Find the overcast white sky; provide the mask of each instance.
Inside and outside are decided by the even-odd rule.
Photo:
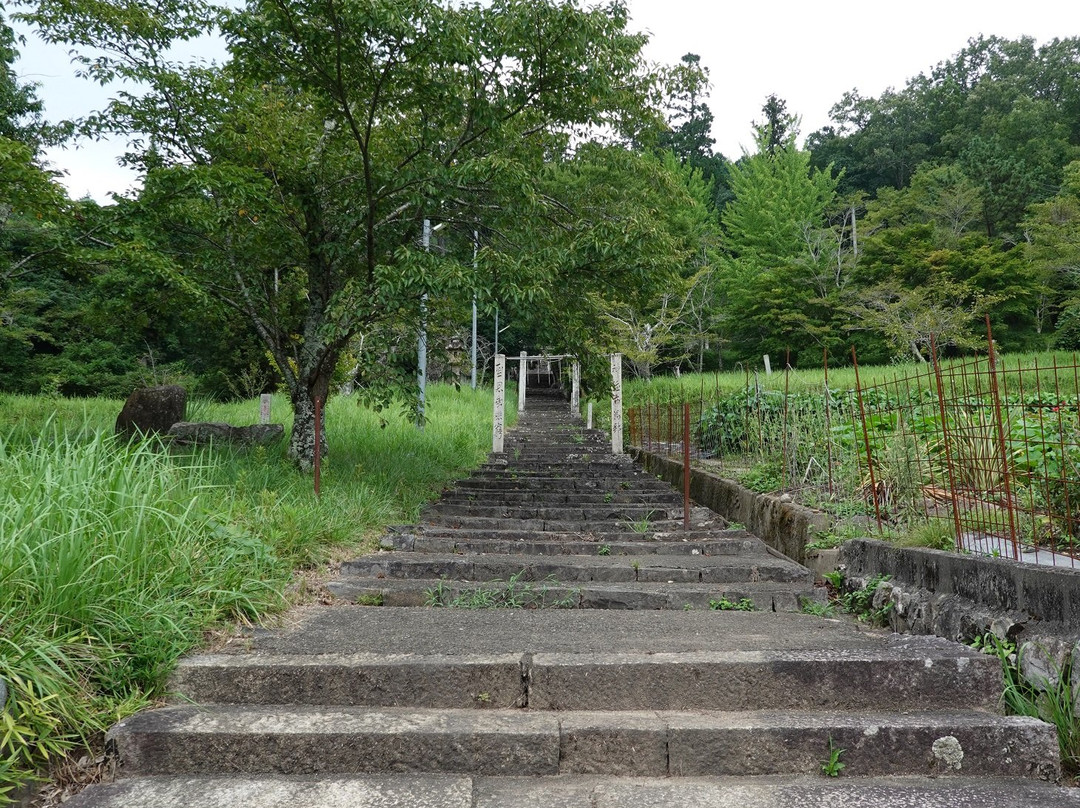
[[[672,63],[688,52],[698,53],[711,73],[713,88],[709,102],[715,117],[716,149],[734,160],[750,142],[751,121],[761,118],[761,105],[771,92],[786,100],[788,111],[801,116],[803,137],[828,123],[828,110],[846,91],[857,87],[863,95],[875,96],[889,86],[900,87],[909,78],[952,56],[978,33],[1013,38],[1028,34],[1040,41],[1080,35],[1080,4],[1072,0],[907,0],[885,3],[875,0],[830,3],[784,0],[757,2],[714,0],[628,0],[634,29],[652,34],[646,53],[650,60]],[[107,102],[108,92],[74,78],[64,49],[48,49],[30,37],[17,68],[25,80],[37,81],[50,118],[81,116]],[[48,154],[55,167],[66,172],[65,182],[73,196],[89,195],[106,202],[111,191],[123,191],[132,185],[132,177],[114,164],[118,145],[92,144]]]

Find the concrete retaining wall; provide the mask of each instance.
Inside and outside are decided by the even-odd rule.
[[[859,588],[876,575],[889,575],[891,580],[880,586],[874,602],[875,609],[891,602],[890,625],[898,633],[932,634],[966,644],[990,632],[1021,647],[1021,668],[1033,682],[1053,682],[1080,649],[1080,570],[1045,567],[999,559],[918,548],[903,548],[870,538],[844,542],[838,558],[846,573],[848,588]],[[731,522],[738,522],[781,553],[801,563],[810,563],[804,546],[814,533],[830,529],[830,516],[774,496],[752,492],[736,482],[699,469],[691,469],[691,495],[694,501],[719,513]],[[644,468],[681,490],[683,478],[682,462],[635,449],[634,457]],[[1080,708],[1080,655],[1073,674]]]
[[[891,603],[890,627],[899,633],[932,634],[966,644],[988,633],[1017,644],[1020,649],[1021,672],[1031,681],[1044,687],[1057,681],[1059,673],[1071,665],[1074,689],[1080,694],[1080,664],[1071,664],[1080,652],[1080,570],[1039,566],[1007,560],[919,548],[902,548],[874,539],[849,540],[841,547],[839,559],[845,571],[847,588],[861,588],[876,575],[889,575],[890,579],[878,587],[873,604],[876,609]]]
[[[694,501],[709,508],[723,516],[729,521],[741,523],[752,533],[761,538],[771,547],[802,564],[806,563],[805,545],[815,532],[828,530],[832,521],[828,515],[794,503],[773,495],[761,494],[751,491],[734,481],[697,469],[691,469],[691,496]],[[634,448],[633,456],[647,471],[660,477],[681,491],[683,484],[683,467],[681,462]]]

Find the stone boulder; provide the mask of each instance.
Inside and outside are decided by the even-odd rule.
[[[166,433],[172,425],[183,420],[185,412],[187,394],[183,387],[175,385],[153,387],[136,389],[128,398],[116,421],[115,433],[132,438],[139,438],[151,433],[162,434]]]
[[[233,426],[227,423],[213,422],[198,423],[181,421],[172,425],[167,434],[173,438],[174,443],[185,445],[201,445],[209,443],[229,443],[246,446],[270,444],[282,438],[284,434],[283,424],[261,424],[245,426]]]

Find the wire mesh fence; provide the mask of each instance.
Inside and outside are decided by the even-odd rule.
[[[1076,566],[1080,525],[1080,369],[1075,356],[1026,363],[997,356],[988,324],[987,349],[982,356],[946,362],[935,359],[923,366],[866,386],[860,382],[856,355],[854,389],[838,390],[829,388],[827,372],[820,392],[768,389],[747,373],[745,388],[733,393],[702,393],[688,402],[646,402],[628,413],[630,442],[649,452],[682,457],[684,436],[689,434],[691,457],[726,474],[747,479],[759,489],[788,491],[802,503],[841,515],[862,514],[878,532],[928,530],[958,550],[1058,566]]]

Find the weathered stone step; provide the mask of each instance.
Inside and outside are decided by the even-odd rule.
[[[670,495],[672,490],[670,486],[646,475],[635,477],[613,477],[593,479],[535,478],[513,477],[505,476],[471,477],[458,481],[454,487],[460,489],[476,489],[484,491],[522,491],[539,492],[550,491],[566,493],[572,492],[619,491],[627,495],[633,495],[641,493],[662,493]]]
[[[1002,678],[998,660],[942,641],[915,645],[885,644],[847,651],[738,650],[667,653],[532,653],[485,655],[334,653],[311,655],[276,653],[214,653],[185,658],[178,666],[169,685],[184,703],[198,703],[497,709],[526,706],[533,710],[674,710],[741,711],[763,709],[810,710],[953,710],[965,707],[993,710],[999,702]]]
[[[536,539],[532,533],[518,533],[516,538],[471,538],[447,530],[448,535],[408,534],[389,534],[381,539],[380,546],[382,550],[429,553],[532,555],[550,556],[555,555],[631,556],[648,554],[678,556],[729,556],[744,553],[765,552],[764,542],[739,530],[741,536],[695,540],[671,538],[665,540],[643,541],[636,535],[629,540],[611,541],[584,540],[570,535],[554,540]]]
[[[518,476],[563,478],[576,477],[593,479],[605,475],[612,476],[618,473],[625,464],[624,460],[609,457],[594,457],[586,460],[576,459],[561,461],[527,463],[512,461],[505,464],[487,464],[476,469],[470,476],[474,478],[493,475],[503,476],[509,474]],[[621,474],[618,479],[624,479]]]
[[[596,582],[622,583],[631,582],[723,584],[745,582],[813,583],[813,574],[808,568],[764,552],[742,554],[738,556],[689,556],[676,558],[654,555],[643,555],[634,557],[590,556],[529,556],[430,554],[378,553],[342,563],[342,575],[382,578],[439,579],[466,581],[517,580],[523,582],[557,581],[561,583]]]
[[[567,712],[345,707],[206,705],[165,708],[138,714],[117,724],[108,734],[124,775],[155,774],[273,773],[282,774],[434,772],[500,775],[602,774],[637,777],[817,774],[831,744],[842,749],[847,776],[931,775],[1010,776],[1054,781],[1059,775],[1056,734],[1050,725],[1025,717],[1005,717],[975,711],[889,712],[829,711],[681,712],[653,711]]]
[[[431,514],[424,517],[420,524],[423,528],[437,527],[473,530],[497,530],[512,527],[516,529],[538,533],[570,533],[587,534],[636,533],[643,536],[651,532],[672,533],[682,530],[683,523],[681,517],[677,519],[651,519],[647,518],[603,521],[598,520],[514,519],[474,516],[462,516]],[[704,527],[702,523],[691,520],[691,527]]]
[[[235,808],[241,804],[266,808],[379,808],[395,806],[442,808],[673,808],[821,808],[825,806],[855,806],[867,808],[1080,808],[1080,789],[1064,788],[1041,782],[995,778],[823,778],[819,776],[700,778],[627,778],[592,776],[493,778],[452,775],[403,774],[399,775],[322,775],[314,778],[266,775],[237,778],[176,776],[129,779],[92,787],[67,803],[68,808],[169,808],[188,804],[200,808]]]
[[[421,516],[421,522],[459,517],[493,518],[503,520],[530,520],[583,522],[592,520],[630,522],[643,520],[652,521],[664,521],[682,517],[681,504],[676,508],[646,504],[612,503],[602,503],[583,505],[556,505],[547,503],[501,504],[489,502],[449,502],[441,501],[426,507]]]
[[[689,530],[684,531],[680,522],[677,529],[657,530],[653,524],[643,532],[627,529],[598,532],[588,531],[545,531],[541,533],[520,527],[512,522],[501,522],[498,528],[473,529],[434,524],[399,527],[387,535],[409,535],[433,538],[449,538],[461,541],[488,540],[523,542],[533,541],[557,543],[562,542],[583,542],[587,545],[597,546],[622,542],[640,543],[643,553],[652,553],[651,545],[655,543],[665,543],[736,539],[753,539],[757,548],[764,548],[764,543],[741,528],[737,529],[692,524]],[[408,550],[407,542],[398,546],[392,538],[386,538],[386,549]],[[587,549],[584,554],[590,555],[594,552]]]
[[[591,504],[629,504],[668,507],[682,509],[684,498],[670,490],[641,490],[634,493],[617,488],[612,490],[600,490],[594,489],[569,491],[556,489],[543,491],[537,490],[501,490],[497,498],[500,503],[509,504],[529,503],[533,502],[553,504],[580,504],[584,506]],[[487,499],[496,499],[482,494],[477,494],[475,490],[465,490],[458,488],[450,488],[437,503],[450,502],[460,503],[469,502],[481,502]]]
[[[747,601],[759,612],[801,612],[807,603],[825,603],[825,591],[805,583],[740,583],[718,584],[666,583],[580,583],[501,581],[476,582],[439,580],[381,579],[346,577],[327,583],[327,588],[334,596],[350,603],[400,607],[442,606],[459,605],[474,609],[488,608],[618,610],[709,610],[733,607]]]

